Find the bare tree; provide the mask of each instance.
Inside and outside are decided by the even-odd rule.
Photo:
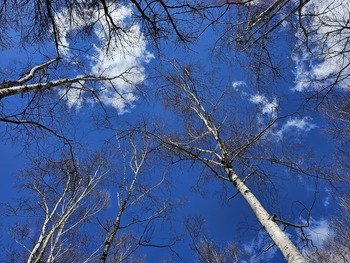
[[[151,246],[163,248],[170,248],[175,245],[176,239],[171,237],[168,238],[169,244],[154,244],[151,242],[152,236],[152,230],[155,221],[165,219],[171,211],[171,205],[170,200],[161,192],[166,183],[165,175],[157,176],[151,176],[153,170],[150,165],[150,162],[157,150],[151,143],[150,139],[133,135],[127,135],[126,144],[122,143],[119,146],[124,167],[122,177],[118,179],[118,185],[117,202],[118,206],[116,218],[113,222],[109,221],[105,227],[106,235],[99,262],[123,262],[132,256],[137,249],[141,246]],[[142,229],[139,235],[129,232],[125,234],[125,229],[131,228],[137,226]],[[160,173],[160,171],[155,171],[155,173]],[[108,259],[110,254],[112,257]]]
[[[289,223],[280,219],[275,215],[269,214],[262,204],[247,185],[250,180],[266,180],[273,184],[273,181],[269,179],[271,171],[267,170],[268,163],[286,166],[296,172],[309,174],[298,165],[296,160],[291,162],[286,155],[277,156],[281,153],[271,149],[274,139],[274,125],[280,118],[273,114],[264,124],[254,125],[248,116],[241,122],[235,116],[235,107],[228,107],[234,103],[225,97],[230,91],[221,92],[215,89],[210,89],[210,93],[206,93],[206,86],[199,83],[191,73],[191,66],[182,67],[175,63],[173,69],[174,73],[165,76],[167,83],[164,94],[167,106],[175,110],[182,119],[185,132],[180,135],[175,132],[169,135],[154,134],[156,140],[168,150],[177,154],[180,160],[192,160],[202,164],[206,172],[223,181],[229,183],[237,189],[237,194],[241,194],[250,207],[260,223],[271,238],[273,243],[278,247],[288,262],[307,262],[279,225],[287,227],[292,226],[302,229],[308,226]],[[265,191],[268,191],[268,187],[264,187]],[[227,103],[226,107],[223,101]]]
[[[92,217],[105,208],[109,201],[107,192],[100,187],[101,182],[106,179],[108,171],[106,165],[99,155],[84,160],[72,159],[68,156],[63,156],[58,162],[50,159],[45,160],[41,159],[36,160],[34,166],[29,169],[24,170],[22,174],[23,182],[21,186],[22,190],[27,191],[28,196],[21,200],[18,207],[8,206],[8,214],[11,215],[29,218],[33,221],[23,225],[16,225],[13,229],[15,240],[23,249],[22,253],[26,256],[26,262],[54,262],[58,260],[65,260],[72,259],[79,254],[79,249],[86,243],[82,235],[79,243],[74,237],[79,231],[81,225],[87,224]],[[34,227],[37,223],[37,227],[30,231],[29,229]]]
[[[350,208],[349,206],[350,202],[349,189],[350,185],[349,168],[349,158],[350,154],[349,149],[349,123],[350,111],[348,97],[348,92],[343,90],[341,91],[335,89],[329,94],[328,94],[320,108],[327,117],[329,126],[327,127],[327,131],[334,139],[336,143],[336,148],[333,155],[332,166],[332,173],[328,174],[328,178],[332,183],[332,194],[338,205],[334,215],[330,216],[328,226],[330,230],[330,234],[326,240],[321,244],[311,247],[306,254],[310,262],[350,262],[350,238],[349,234],[350,230],[350,218],[349,214]]]

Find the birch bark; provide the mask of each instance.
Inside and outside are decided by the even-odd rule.
[[[264,228],[271,238],[275,244],[280,250],[284,256],[287,261],[291,263],[308,263],[303,256],[296,247],[290,240],[287,236],[280,228],[274,220],[273,217],[266,210],[256,197],[239,177],[233,172],[232,168],[228,168],[227,171],[230,179],[236,188],[242,195],[253,211],[255,215],[260,223]]]

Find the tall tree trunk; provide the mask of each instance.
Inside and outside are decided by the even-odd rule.
[[[225,169],[228,174],[230,179],[236,188],[242,195],[253,211],[258,220],[264,228],[271,238],[275,244],[280,250],[284,256],[287,261],[291,263],[308,263],[303,256],[296,247],[290,240],[287,236],[280,228],[274,220],[273,216],[270,215],[255,196],[240,178],[236,175],[231,167]]]

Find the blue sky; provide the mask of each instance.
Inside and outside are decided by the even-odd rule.
[[[333,72],[333,66],[338,62],[325,58],[318,64],[316,59],[309,63],[305,50],[292,57],[283,39],[276,52],[287,65],[292,60],[294,64],[284,71],[283,78],[271,83],[269,89],[257,87],[254,83],[252,74],[235,63],[230,64],[224,59],[216,59],[209,49],[214,44],[217,37],[212,30],[207,30],[196,46],[188,48],[165,42],[163,51],[166,55],[160,60],[152,46],[140,32],[141,28],[138,24],[134,24],[131,29],[128,42],[123,43],[113,43],[108,57],[104,45],[108,40],[105,35],[103,23],[95,28],[95,35],[91,40],[93,48],[88,53],[66,48],[75,45],[82,47],[91,43],[78,40],[75,42],[69,39],[69,33],[79,29],[80,25],[68,25],[63,12],[56,17],[62,27],[62,45],[60,50],[64,61],[72,61],[62,73],[72,78],[86,73],[111,77],[126,72],[125,79],[114,79],[101,85],[99,95],[104,105],[111,115],[112,128],[119,130],[123,128],[126,122],[132,123],[144,116],[160,120],[160,125],[176,130],[180,127],[178,117],[164,109],[156,94],[159,82],[154,77],[154,68],[168,67],[166,59],[171,60],[175,58],[183,64],[191,62],[200,64],[203,69],[203,79],[207,78],[218,86],[230,90],[231,94],[240,105],[236,115],[244,119],[247,110],[254,110],[256,114],[248,117],[259,125],[277,114],[287,115],[295,112],[299,113],[280,121],[268,134],[270,141],[277,145],[284,143],[289,147],[293,144],[297,147],[296,153],[312,150],[313,154],[307,157],[303,162],[322,160],[322,164],[326,166],[334,146],[332,141],[325,135],[325,121],[319,113],[303,109],[304,92],[310,88],[303,81],[295,83],[295,79],[304,79],[309,75],[321,78]],[[172,199],[184,201],[182,205],[176,208],[172,221],[157,223],[154,236],[156,241],[163,241],[164,234],[175,233],[183,235],[186,239],[173,246],[184,262],[196,262],[196,256],[190,248],[190,241],[183,228],[183,220],[188,216],[199,215],[205,219],[205,232],[216,242],[223,245],[236,241],[240,248],[249,253],[252,260],[263,258],[263,262],[283,262],[280,253],[274,248],[261,255],[261,250],[267,247],[266,236],[247,205],[239,195],[228,202],[220,182],[212,180],[200,187],[205,196],[195,190],[200,173],[199,166],[190,167],[189,163],[179,163],[174,166],[164,165],[163,169],[152,169],[157,178],[164,169],[172,184]],[[62,122],[73,120],[63,130],[68,137],[72,137],[89,150],[99,149],[106,139],[114,138],[114,129],[103,130],[96,124],[94,116],[101,117],[101,110],[89,93],[80,89],[54,89],[61,96],[71,116]],[[255,193],[269,211],[280,212],[295,223],[303,223],[306,215],[298,201],[303,202],[307,207],[311,206],[315,192],[315,181],[301,176],[295,176],[287,168],[273,168],[272,172],[278,196],[272,191]],[[1,202],[8,202],[20,195],[15,187],[18,182],[16,176],[22,168],[27,167],[29,161],[22,142],[6,140],[1,142],[0,159],[0,173],[3,180],[0,188],[1,194]],[[317,190],[317,201],[312,211],[310,228],[306,231],[317,244],[322,245],[322,241],[332,235],[327,224],[335,210],[330,187],[320,179]],[[29,61],[43,62],[43,55],[29,48],[25,53],[28,57],[18,56],[18,50],[10,50],[2,53],[6,59],[0,64],[2,69],[14,64],[14,61],[25,64]],[[157,262],[172,254],[168,249],[141,248],[138,254],[146,253],[146,262]],[[131,13],[131,6],[124,6],[113,13],[114,18],[123,25],[128,23]],[[25,99],[16,97],[3,99],[5,107],[21,108]],[[8,217],[0,217],[3,223],[1,236],[3,244],[9,242],[6,228],[13,220]],[[112,218],[116,215],[112,206],[103,214]],[[48,44],[40,48],[53,55],[53,46]],[[126,52],[120,50],[120,46],[125,43],[131,47]],[[227,187],[227,195],[234,195],[236,190]],[[110,188],[111,197],[115,197],[118,189]],[[85,65],[77,67],[74,61],[83,61]],[[204,74],[204,71],[209,71],[214,67],[214,75]],[[57,143],[56,139],[48,138],[48,142]],[[6,126],[1,124],[2,133],[6,130]],[[230,106],[231,100],[227,98],[226,105]],[[233,56],[233,49],[226,56]],[[314,52],[319,52],[318,48],[314,45]],[[294,230],[289,230],[291,235],[295,234]],[[323,9],[323,1],[318,8]],[[175,258],[175,262],[183,262],[179,259]],[[218,91],[213,91],[214,98]],[[330,39],[330,46],[334,40]]]

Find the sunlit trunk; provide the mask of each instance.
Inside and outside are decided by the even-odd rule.
[[[308,263],[299,251],[286,235],[280,228],[274,220],[272,216],[268,213],[259,201],[255,196],[240,178],[233,172],[232,168],[226,169],[230,179],[233,183],[236,188],[242,195],[253,211],[258,220],[264,228],[271,238],[275,244],[280,250],[284,256],[287,261],[291,263]]]

